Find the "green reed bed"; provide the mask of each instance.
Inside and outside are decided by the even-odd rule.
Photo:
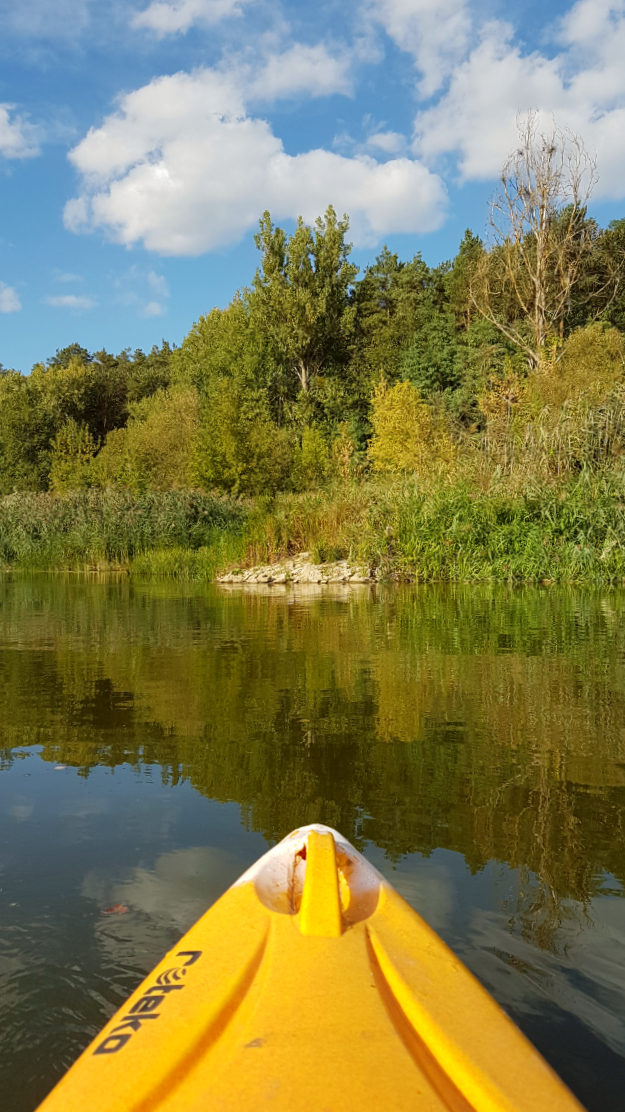
[[[466,487],[444,488],[426,493],[405,489],[398,505],[394,560],[397,571],[417,580],[470,581],[535,581],[616,583],[625,579],[625,487],[622,478],[584,475],[564,486],[538,488],[512,493],[502,489],[476,493]]]
[[[136,494],[126,491],[93,489],[63,494],[14,494],[0,499],[0,562],[6,566],[46,570],[125,565],[144,554],[156,551],[188,550],[193,551],[214,546],[216,537],[240,534],[247,515],[247,509],[237,501],[202,492],[177,490]]]
[[[145,578],[174,578],[179,580],[207,582],[215,579],[217,575],[233,566],[240,566],[244,559],[245,542],[241,530],[234,528],[212,530],[204,545],[197,548],[178,546],[167,548],[158,548],[135,555],[128,563],[128,569],[131,574]]]

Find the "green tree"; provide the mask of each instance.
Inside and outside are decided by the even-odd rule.
[[[397,255],[384,248],[374,264],[368,268],[362,280],[357,284],[355,296],[357,344],[355,359],[365,368],[369,378],[369,390],[382,374],[391,381],[401,375],[402,354],[429,313],[441,308],[444,302],[444,291],[440,289],[437,272],[431,270],[418,254],[408,263],[399,262]]]
[[[147,355],[140,349],[136,349],[131,356],[126,350],[116,357],[116,361],[123,369],[126,379],[127,399],[129,404],[140,401],[168,388],[172,378],[172,359],[173,349],[164,339],[160,348],[155,344]],[[95,357],[104,362],[105,352],[99,352]]]
[[[466,229],[457,254],[445,278],[446,291],[450,310],[454,313],[458,326],[465,331],[469,329],[477,314],[471,298],[471,278],[484,252],[484,247],[480,238],[472,233],[471,229]]]
[[[281,228],[273,226],[269,212],[264,213],[255,242],[262,255],[262,266],[257,272],[249,298],[251,323],[255,331],[266,338],[277,361],[295,375],[302,391],[307,392],[318,376],[346,363],[354,316],[350,294],[358,268],[347,261],[352,246],[344,240],[349,227],[348,217],[338,220],[331,205],[323,218],[318,218],[313,229],[299,217],[295,234],[289,237]]]
[[[398,318],[398,307],[401,300],[400,287],[400,277],[405,264],[400,262],[396,253],[391,253],[386,245],[373,264],[367,268],[361,281],[357,283],[355,298],[357,335],[358,340],[357,357],[366,365],[370,375],[376,381],[381,373],[393,378],[397,369],[398,356],[405,338],[401,334]]]
[[[419,327],[409,347],[404,350],[401,365],[403,377],[411,381],[425,399],[437,393],[454,391],[461,385],[463,364],[462,353],[458,340],[455,318],[451,312],[434,309],[423,313]]]
[[[86,488],[93,482],[92,462],[98,447],[85,423],[80,424],[70,417],[59,430],[52,442],[51,449],[49,486],[51,490],[57,493]]]
[[[602,279],[598,284],[600,289],[605,289],[608,296],[604,294],[605,306],[603,310],[603,316],[615,327],[621,332],[625,332],[625,219],[613,220],[603,233],[600,246],[603,259],[603,272]],[[616,274],[615,288],[612,296],[609,280]]]
[[[140,491],[151,489],[166,490],[190,485],[190,468],[194,443],[199,431],[200,421],[199,399],[196,389],[177,385],[167,390],[161,390],[131,405],[129,421],[126,427],[113,430],[109,435],[93,466],[94,479],[100,487],[109,485]]]
[[[56,428],[49,413],[45,412],[40,403],[40,392],[35,381],[12,370],[0,378],[0,493],[7,494],[15,491],[44,490],[47,486],[50,463],[51,444]]]
[[[202,423],[195,445],[191,472],[194,482],[205,488],[218,488],[236,495],[272,493],[288,486],[293,459],[294,444],[292,435],[287,429],[278,427],[272,419],[262,398],[244,390],[234,378],[214,379],[204,400]]]
[[[76,343],[58,351],[48,364],[36,364],[29,377],[12,372],[0,377],[0,491],[5,493],[14,490],[45,490],[48,485],[52,460],[55,453],[54,441],[63,429],[85,427],[94,443],[102,443],[110,432],[125,425],[131,404],[151,395],[169,381],[171,352],[167,344],[145,356],[136,351],[132,360],[125,351],[116,357],[104,351],[91,354]]]
[[[54,356],[47,360],[48,367],[65,367],[69,364],[71,360],[76,359],[82,363],[87,364],[91,362],[93,357],[89,351],[77,343],[73,343],[63,348],[57,350]]]
[[[33,368],[30,379],[38,393],[38,403],[55,432],[70,418],[87,426],[94,439],[102,440],[110,430],[124,424],[127,417],[127,378],[124,369],[114,357],[104,360],[105,353],[99,353],[88,363],[83,363],[78,357],[72,356],[66,364],[62,363],[49,366],[38,365]]]
[[[280,420],[289,391],[281,368],[276,366],[264,338],[252,326],[246,297],[238,293],[224,311],[215,308],[196,322],[172,357],[173,374],[176,381],[194,386],[204,401],[211,393],[215,382],[230,377],[241,390],[262,396],[275,420]]]
[[[604,320],[618,328],[620,332],[625,331],[625,220],[613,220],[607,229],[601,229],[595,220],[584,214],[584,233],[590,241],[591,249],[585,259],[578,283],[572,291],[567,308],[564,330],[565,335],[595,320]]]

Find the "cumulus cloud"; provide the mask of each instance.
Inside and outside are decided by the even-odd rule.
[[[412,54],[421,76],[419,92],[422,96],[429,97],[437,91],[453,71],[456,65],[464,56],[470,40],[471,26],[471,17],[467,0],[371,0],[366,9],[370,19],[380,23],[394,42],[402,49]]]
[[[45,299],[46,304],[55,308],[64,308],[74,310],[87,310],[93,308],[96,304],[95,300],[87,296],[69,295],[60,295],[58,296],[50,296]]]
[[[256,223],[265,207],[278,219],[302,217],[311,221],[332,203],[339,212],[350,212],[354,239],[360,243],[374,242],[390,232],[429,232],[442,224],[447,194],[440,178],[415,159],[397,158],[381,163],[364,154],[350,158],[321,149],[290,156],[265,120],[249,115],[240,88],[229,74],[203,68],[195,72],[159,78],[120,99],[119,109],[98,128],[92,129],[69,155],[84,184],[79,196],[66,204],[65,225],[75,231],[104,228],[114,240],[127,245],[142,242],[148,249],[168,255],[194,255],[235,242]]]
[[[22,307],[21,302],[14,288],[0,281],[0,313],[8,313],[20,311]]]
[[[154,0],[148,7],[134,16],[132,20],[132,27],[150,29],[160,38],[173,33],[186,32],[192,26],[199,23],[213,25],[228,17],[241,14],[242,5],[251,0],[174,0],[170,3],[160,0]]]
[[[406,143],[406,139],[402,134],[392,131],[382,131],[373,132],[367,139],[366,144],[368,147],[386,154],[395,154],[405,149]]]
[[[485,180],[498,175],[503,159],[516,142],[516,115],[536,108],[548,122],[554,114],[559,124],[568,126],[583,137],[588,149],[597,151],[600,179],[595,195],[616,199],[625,193],[624,155],[625,119],[625,7],[622,0],[579,0],[560,23],[553,58],[537,51],[526,54],[514,40],[511,25],[493,21],[482,28],[481,37],[455,71],[439,102],[416,115],[414,152],[431,164],[444,154],[457,153],[461,179]]]
[[[16,105],[6,104],[0,104],[0,154],[9,159],[22,159],[36,156],[41,152],[37,140],[37,129],[20,115],[11,117]]]
[[[271,100],[303,93],[313,96],[325,96],[335,94],[351,95],[354,88],[350,72],[352,62],[348,53],[332,54],[323,43],[311,46],[295,43],[285,51],[269,55],[248,82],[246,91],[248,99]]]

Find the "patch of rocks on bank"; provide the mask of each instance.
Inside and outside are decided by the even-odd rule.
[[[321,564],[316,564],[310,561],[310,553],[306,552],[297,556],[268,565],[235,569],[224,575],[217,577],[217,582],[228,584],[260,584],[275,585],[302,584],[361,584],[375,581],[377,577],[375,570],[353,564],[348,561],[339,561]]]

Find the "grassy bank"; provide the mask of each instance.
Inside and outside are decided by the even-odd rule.
[[[625,577],[625,478],[621,475],[582,475],[565,485],[533,487],[513,492],[503,484],[483,492],[462,484],[423,488],[413,481],[383,485],[344,486],[331,493],[281,498],[264,518],[252,515],[246,529],[247,562],[271,562],[290,551],[309,550],[316,561],[349,558],[377,567],[381,574],[422,581],[534,581],[620,583]]]
[[[83,570],[119,567],[137,575],[209,580],[227,568],[272,562],[301,551],[309,551],[315,563],[347,558],[378,570],[379,575],[421,581],[533,581],[619,583],[625,581],[625,475],[614,472],[602,475],[583,474],[565,484],[514,491],[501,484],[482,491],[463,484],[424,487],[415,481],[366,483],[345,482],[328,489],[248,504],[197,492],[176,491],[135,495],[126,492],[92,491],[63,495],[12,495],[0,501],[0,560],[5,567],[44,570]]]

